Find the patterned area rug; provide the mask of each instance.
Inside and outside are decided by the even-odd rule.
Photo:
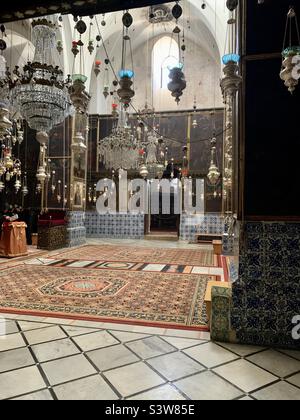
[[[0,312],[19,312],[28,314],[65,317],[80,319],[137,324],[170,328],[197,329],[207,329],[207,323],[204,299],[208,280],[215,280],[214,276],[205,276],[197,274],[180,274],[174,273],[125,271],[72,268],[47,266],[21,265],[16,267],[0,270]],[[71,251],[72,255],[77,251]],[[77,252],[82,253],[82,249]]]
[[[171,264],[198,266],[207,267],[216,267],[221,266],[219,261],[212,251],[180,249],[166,249],[152,248],[115,246],[105,245],[101,245],[99,246],[87,246],[59,254],[62,258],[69,259],[81,259],[124,262],[139,262],[148,263]]]

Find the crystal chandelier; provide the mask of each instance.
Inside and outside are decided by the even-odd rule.
[[[14,68],[13,75],[9,74],[12,91],[12,98],[13,104],[27,122],[30,127],[38,132],[44,132],[48,133],[55,126],[63,122],[69,113],[70,107],[70,101],[67,89],[71,82],[70,76],[65,83],[63,71],[59,67],[54,65],[53,53],[56,47],[55,25],[46,19],[40,19],[32,22],[33,34],[33,41],[35,48],[35,55],[32,63],[28,62],[21,73],[18,66]]]
[[[129,170],[137,170],[139,166],[140,156],[140,146],[137,139],[133,134],[131,128],[128,124],[128,120],[127,113],[122,109],[119,114],[119,119],[112,132],[109,136],[99,141],[99,151],[100,157],[106,169],[112,169],[116,170],[120,169]]]

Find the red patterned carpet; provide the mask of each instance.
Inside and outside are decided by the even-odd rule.
[[[220,266],[218,259],[213,253],[213,251],[198,249],[200,250],[174,249],[166,249],[139,247],[131,247],[104,245],[98,246],[87,246],[59,254],[60,257],[68,259],[79,259],[98,260],[124,262],[138,262],[149,263],[170,264],[189,265],[193,266],[212,267]]]
[[[15,267],[0,270],[0,312],[18,312],[37,315],[54,316],[103,321],[127,323],[157,326],[169,328],[198,329],[207,329],[207,324],[204,299],[207,283],[214,276],[206,276],[195,274],[186,274],[107,270],[100,271],[96,269],[25,265]],[[196,259],[198,264],[201,253],[190,251],[171,251],[162,250],[135,249],[137,259],[148,257],[150,261],[176,261],[180,259],[186,263],[187,254],[190,263]],[[68,256],[84,258],[89,257],[94,258],[99,257],[99,247],[87,247],[68,252]],[[133,249],[126,248],[116,249],[117,257],[124,256],[131,261],[134,254]],[[105,259],[113,252],[103,247],[100,252],[106,252]]]

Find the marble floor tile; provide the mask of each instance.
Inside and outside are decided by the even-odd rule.
[[[12,400],[25,401],[53,401],[53,399],[51,394],[48,390],[44,390],[42,391],[41,391],[33,393],[20,397],[14,399]]]
[[[264,370],[260,368],[255,366],[249,362],[245,360],[239,360],[228,364],[214,369],[214,373],[215,372],[245,392],[248,393],[252,392],[269,384],[276,381],[278,378],[270,374]]]
[[[142,362],[136,364],[124,367],[109,371],[104,374],[105,376],[118,392],[124,397],[128,397],[137,394],[155,387],[166,382],[151,369]]]
[[[282,401],[291,400],[296,401],[300,401],[300,390],[292,385],[282,381],[261,390],[253,394],[253,397],[258,400],[263,400]]]
[[[33,322],[27,321],[18,321],[18,323],[22,331],[27,331],[39,329],[51,327],[52,325],[44,323]]]
[[[300,350],[296,351],[298,350],[281,350],[279,351],[285,354],[298,360],[300,360]]]
[[[148,264],[147,267],[144,268],[143,271],[148,272],[160,272],[164,269],[166,265],[164,264]]]
[[[278,377],[283,378],[292,374],[300,371],[300,361],[293,359],[286,355],[280,353],[274,350],[269,350],[249,357],[246,359],[265,369]]]
[[[96,373],[96,371],[83,355],[79,355],[73,356],[67,358],[49,362],[41,364],[41,366],[47,377],[51,385],[56,385],[60,384],[92,375]]]
[[[0,375],[0,400],[11,398],[27,393],[31,393],[38,390],[42,389],[46,387],[45,383],[37,367],[33,366],[18,370],[1,374]]]
[[[95,375],[90,377],[71,382],[66,384],[54,387],[54,391],[56,395],[59,400],[71,400],[75,401],[86,400],[102,400],[109,401],[118,399],[118,397],[113,391],[110,387],[99,375]]]
[[[32,349],[36,357],[40,363],[61,358],[74,355],[80,353],[79,349],[76,347],[70,339],[64,339],[46,343],[33,346],[32,345]]]
[[[0,337],[5,335],[18,333],[19,331],[18,327],[15,321],[11,321],[7,320],[3,322],[2,322],[0,326]]]
[[[144,360],[157,356],[167,353],[170,353],[176,350],[175,348],[158,337],[150,337],[148,338],[128,343],[127,346],[130,349]]]
[[[199,340],[191,339],[180,338],[174,337],[164,337],[165,342],[166,341],[173,346],[180,350],[195,346],[203,343]]]
[[[232,385],[227,382],[212,372],[204,372],[197,375],[175,382],[175,386],[179,389],[186,395],[190,398],[195,401],[204,400],[232,400],[237,398],[243,395],[243,392],[238,390]]]
[[[192,274],[198,274],[205,275],[209,275],[209,268],[207,267],[194,267],[192,270]]]
[[[122,331],[110,331],[111,334],[121,342],[124,343],[150,337],[146,334],[133,333]]]
[[[56,318],[50,317],[49,318],[45,318],[44,322],[51,324],[60,325],[72,325],[74,322],[74,320],[72,319]]]
[[[288,382],[299,387],[300,389],[300,373],[296,373],[298,374],[292,376],[285,380]],[[300,390],[299,388],[299,392],[300,394]]]
[[[105,347],[112,346],[120,343],[108,333],[105,331],[101,331],[99,332],[91,333],[89,334],[76,337],[74,337],[74,340],[81,349],[86,352],[98,349]]]
[[[97,350],[87,353],[87,355],[97,367],[101,371],[109,370],[118,367],[137,362],[139,361],[139,358],[135,356],[132,352],[122,345],[119,345],[111,347]]]
[[[166,329],[164,333],[161,335],[172,337],[177,337],[184,338],[195,339],[210,340],[210,333],[206,332],[199,331],[179,330]]]
[[[96,328],[78,327],[71,325],[69,326],[63,326],[63,330],[71,337],[75,337],[81,335],[97,332],[99,330]]]
[[[184,354],[185,353],[203,365],[208,368],[212,368],[219,365],[232,361],[238,358],[238,356],[236,356],[232,353],[228,351],[213,343],[206,343],[195,347],[189,348],[191,349],[184,350]]]
[[[266,348],[255,346],[241,345],[237,344],[225,343],[216,343],[218,344],[222,347],[223,347],[232,352],[242,357],[250,356],[251,355],[258,352],[266,350]]]
[[[203,371],[204,367],[198,363],[178,351],[177,353],[165,355],[149,360],[148,363],[158,372],[169,381],[174,381],[187,376]]]
[[[16,369],[27,367],[35,364],[35,362],[30,352],[27,348],[18,348],[20,349],[16,349],[0,353],[0,373]]]
[[[0,352],[18,348],[23,347],[27,346],[26,345],[21,335],[22,334],[16,333],[18,334],[13,334],[5,336],[1,336],[0,339]]]
[[[138,395],[134,397],[128,398],[128,400],[132,400],[139,401],[137,400],[146,401],[174,401],[187,400],[184,396],[180,394],[180,392],[170,385],[167,384],[146,392],[139,394]]]
[[[24,332],[24,334],[29,344],[32,345],[48,342],[60,339],[65,338],[67,337],[65,333],[61,330],[61,328],[57,326],[53,326],[53,327],[46,328],[30,331]]]

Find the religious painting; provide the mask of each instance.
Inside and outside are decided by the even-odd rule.
[[[85,200],[85,189],[84,185],[86,185],[82,182],[74,182],[73,191],[73,208],[76,209],[83,209]]]
[[[84,152],[76,152],[75,154],[74,152],[73,160],[74,164],[73,165],[73,174],[74,178],[85,179],[86,173],[86,153]]]

